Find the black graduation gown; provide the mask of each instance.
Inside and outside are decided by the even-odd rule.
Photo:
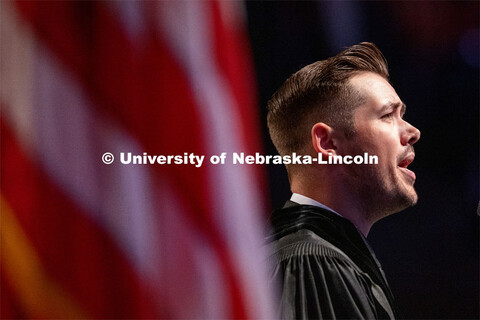
[[[390,319],[399,317],[395,308],[393,297],[380,265],[368,245],[365,239],[352,223],[330,211],[316,206],[301,205],[288,201],[285,207],[272,213],[273,234],[267,240],[273,244],[274,251],[271,257],[274,268],[272,272],[272,280],[280,283],[281,288],[279,313],[282,318],[291,319]]]

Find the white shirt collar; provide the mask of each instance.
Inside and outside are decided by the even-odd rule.
[[[331,211],[340,216],[341,216],[339,213],[324,205],[310,198],[297,193],[293,193],[290,199],[290,200],[299,204],[306,205],[310,205],[315,206]]]

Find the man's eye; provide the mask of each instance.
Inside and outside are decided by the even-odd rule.
[[[383,119],[387,119],[392,117],[393,116],[393,112],[386,114],[381,117]]]

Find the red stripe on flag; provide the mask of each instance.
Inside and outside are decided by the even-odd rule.
[[[133,318],[158,316],[156,309],[128,262],[106,233],[88,219],[86,214],[74,204],[52,184],[49,178],[32,163],[22,151],[7,124],[0,117],[1,131],[1,148],[2,160],[0,173],[2,177],[1,191],[15,213],[20,224],[34,246],[46,270],[63,288],[69,292],[91,316],[104,318]]]
[[[0,264],[0,286],[1,290],[0,299],[0,319],[26,319],[27,316],[19,303],[9,280],[4,273],[3,265]]]

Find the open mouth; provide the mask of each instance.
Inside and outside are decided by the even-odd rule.
[[[416,180],[416,176],[415,173],[407,168],[408,165],[414,161],[415,155],[414,153],[410,153],[409,155],[402,160],[400,162],[398,165],[400,168],[400,170],[410,177],[414,181]]]

